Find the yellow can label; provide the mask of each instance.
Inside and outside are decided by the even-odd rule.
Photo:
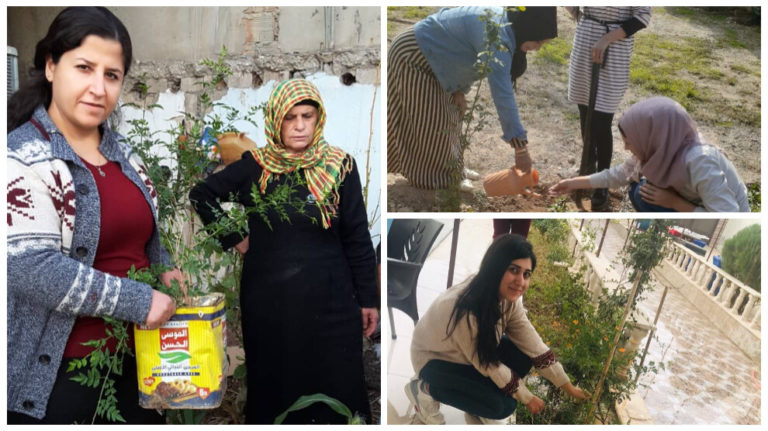
[[[192,299],[193,306],[178,307],[173,317],[158,329],[152,330],[135,324],[135,342],[137,359],[140,406],[146,408],[181,409],[203,409],[219,407],[226,387],[226,314],[224,294],[216,293]]]

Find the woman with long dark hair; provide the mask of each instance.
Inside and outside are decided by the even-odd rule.
[[[489,27],[498,32],[498,46],[493,48],[493,57],[489,65],[492,71],[486,76],[503,131],[502,139],[510,144],[515,152],[514,165],[525,173],[530,171],[532,162],[527,150],[527,134],[521,123],[515,98],[515,82],[526,70],[526,52],[537,50],[547,41],[557,36],[556,13],[555,7],[513,8],[472,6],[442,9],[394,38],[388,55],[388,123],[387,130],[388,172],[401,173],[416,187],[430,189],[445,188],[456,182],[456,175],[475,176],[469,172],[463,172],[460,137],[462,117],[466,108],[465,95],[474,83],[484,75],[477,70],[478,55],[489,50],[485,17],[490,19]],[[460,184],[463,190],[471,190],[472,184],[468,177]]]
[[[536,266],[536,258],[531,245],[520,235],[508,234],[497,237],[485,253],[477,274],[466,282],[451,288],[437,298],[416,325],[411,348],[411,360],[417,376],[405,386],[405,391],[415,410],[414,421],[429,424],[446,423],[439,409],[441,402],[465,411],[468,423],[501,423],[515,411],[517,401],[522,402],[531,413],[539,413],[544,407],[543,401],[532,394],[521,381],[533,365],[543,377],[575,398],[585,399],[584,393],[570,382],[561,365],[527,319],[522,300]]]
[[[101,393],[101,384],[91,388],[70,380],[81,371],[68,369],[71,360],[86,357],[95,349],[84,342],[108,338],[104,347],[114,354],[120,342],[132,349],[133,339],[116,340],[103,317],[157,327],[169,319],[175,311],[173,299],[147,285],[127,278],[128,271],[162,263],[170,268],[170,256],[161,246],[158,231],[156,193],[143,164],[106,121],[115,110],[132,54],[130,37],[123,23],[104,7],[66,8],[53,20],[45,37],[38,42],[29,81],[8,101],[7,212],[8,275],[7,402],[8,423],[64,424],[102,422],[95,412],[100,399],[113,395]],[[136,363],[131,354],[125,354],[122,370],[112,370],[119,414],[128,423],[164,423],[163,415],[139,407]],[[178,270],[169,270],[159,277],[167,285],[182,278]]]

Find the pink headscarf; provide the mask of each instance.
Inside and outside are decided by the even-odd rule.
[[[641,171],[652,184],[662,188],[671,187],[679,191],[688,180],[684,159],[689,148],[701,144],[694,122],[682,106],[673,100],[665,97],[655,97],[633,104],[619,121],[619,126],[639,157],[641,165]]]

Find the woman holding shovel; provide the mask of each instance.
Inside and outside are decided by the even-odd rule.
[[[618,127],[626,147],[633,155],[624,163],[591,175],[562,180],[550,189],[550,194],[558,195],[580,189],[597,188],[615,188],[629,184],[629,198],[638,212],[701,211],[724,212],[750,212],[746,188],[732,164],[717,147],[706,144],[700,136],[692,119],[681,105],[667,97],[655,97],[637,103],[629,108],[619,121]]]
[[[477,274],[467,281],[445,291],[430,306],[415,327],[411,347],[411,359],[416,375],[403,389],[414,407],[414,423],[433,424],[444,424],[445,420],[440,411],[440,403],[445,403],[465,412],[467,423],[504,424],[521,401],[532,414],[541,412],[546,404],[527,389],[523,379],[533,367],[543,377],[574,398],[585,400],[586,396],[581,389],[571,383],[563,368],[527,318],[522,299],[536,266],[536,257],[530,242],[515,233],[496,237],[485,254]]]
[[[634,33],[644,28],[649,24],[651,7],[566,7],[578,24],[575,35],[570,59],[568,97],[570,101],[578,104],[583,142],[583,147],[579,175],[588,175],[609,168],[612,156],[613,140],[611,126],[614,114],[629,84],[629,66],[634,43]],[[608,193],[606,188],[594,189],[591,199],[591,210],[599,210],[604,208],[608,201]]]
[[[520,121],[515,96],[515,81],[526,71],[526,52],[537,50],[547,41],[557,36],[556,11],[554,7],[530,7],[513,10],[500,7],[473,7],[445,8],[421,21],[395,38],[389,50],[388,93],[388,172],[402,173],[414,187],[430,189],[446,188],[461,180],[462,175],[475,177],[476,173],[464,172],[460,141],[462,117],[467,106],[465,95],[476,81],[484,76],[475,69],[479,54],[487,50],[486,24],[481,20],[488,15],[497,29],[502,48],[493,52],[494,60],[489,64],[492,70],[487,77],[503,132],[502,138],[511,145],[515,152],[514,164],[525,173],[530,172],[532,162],[527,150],[527,134]],[[467,177],[461,183],[462,190],[471,192],[473,183]]]

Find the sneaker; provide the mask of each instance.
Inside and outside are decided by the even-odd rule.
[[[464,411],[464,416],[466,424],[471,425],[482,425],[483,423],[478,416],[470,414],[471,413],[465,412]]]
[[[464,178],[472,180],[479,180],[481,177],[479,173],[473,170],[466,168],[463,169],[463,174]]]
[[[471,181],[471,180],[465,178],[461,181],[460,185],[460,189],[462,192],[466,192],[470,193],[474,191],[474,186]]]
[[[427,394],[421,390],[421,380],[414,379],[405,385],[404,390],[411,404],[414,408],[414,416],[411,422],[413,424],[421,423],[431,425],[438,425],[445,424],[444,416],[439,412],[440,404]]]
[[[510,424],[509,419],[511,418],[497,419],[493,419],[485,418],[464,412],[465,421],[469,425],[505,425]]]
[[[500,419],[492,419],[480,417],[478,417],[478,418],[483,425],[507,425],[508,423],[508,418]]]

